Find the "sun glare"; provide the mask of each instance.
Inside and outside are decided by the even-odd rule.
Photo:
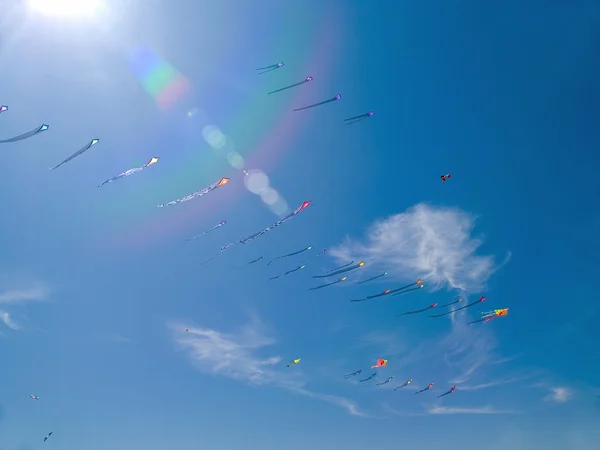
[[[29,0],[29,8],[33,11],[47,15],[62,17],[70,17],[74,18],[87,17],[94,17],[104,5],[104,0]]]

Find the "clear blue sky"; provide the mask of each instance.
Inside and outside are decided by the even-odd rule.
[[[480,1],[361,2],[189,1],[111,2],[93,18],[65,18],[33,13],[20,5],[0,18],[0,103],[10,108],[0,115],[0,140],[48,123],[51,129],[31,139],[1,146],[0,321],[0,450],[76,449],[259,448],[268,450],[393,448],[592,450],[599,440],[600,311],[594,280],[600,276],[599,152],[600,7],[597,1],[508,0],[491,7]],[[397,313],[463,297],[467,303],[483,295],[486,303],[436,320],[424,314],[396,318]],[[253,241],[230,248],[209,264],[200,265],[226,244],[259,231],[308,199],[313,203],[297,217]],[[351,259],[367,262],[336,286],[309,292],[322,281],[310,278]],[[356,304],[348,301],[428,277],[423,291]],[[361,368],[366,376],[379,356],[389,360],[376,379],[396,378],[385,387],[342,377]],[[226,176],[230,183],[198,199],[159,210],[155,206],[197,191]],[[102,181],[155,157],[161,158],[153,167],[97,189]],[[510,315],[486,324],[465,325],[486,310],[510,307]],[[311,246],[312,251],[265,266],[264,261],[235,270],[266,252],[265,260]],[[100,143],[55,171],[47,171],[95,137]],[[268,278],[294,268],[325,247],[328,255],[308,260],[305,269],[273,281]],[[343,119],[372,110],[376,115],[358,124],[344,127]],[[273,96],[265,93],[310,77],[313,82]],[[340,101],[307,111],[291,110],[339,95]],[[285,67],[258,76],[255,69],[284,60]],[[223,221],[228,224],[189,243],[184,240]],[[356,282],[387,270],[388,276],[356,286]],[[392,390],[411,377],[414,382],[406,389]],[[454,394],[435,399],[456,383]],[[413,394],[433,381],[432,391]],[[303,358],[296,367],[285,366],[293,358]]]

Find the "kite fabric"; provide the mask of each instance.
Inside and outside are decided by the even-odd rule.
[[[38,396],[32,394],[31,393],[30,398],[34,400],[39,400],[39,396]]]
[[[448,391],[436,397],[438,398],[438,399],[442,397],[450,394],[454,392],[456,388],[456,385],[454,386]]]
[[[141,171],[150,166],[155,164],[159,161],[159,157],[153,157],[143,165],[139,167],[130,169],[115,176],[103,182],[102,184],[98,185],[99,188],[105,185],[105,184],[113,182],[121,178],[130,176]]]
[[[345,119],[344,120],[346,123],[347,121],[346,125],[350,125],[363,120],[369,118],[373,116],[375,112],[373,111],[369,111],[369,112],[356,116]]]
[[[269,278],[269,280],[272,280],[280,278],[292,273],[300,270],[305,268],[305,265],[303,265],[296,267],[297,268],[288,271],[282,274],[272,277]]]
[[[379,358],[381,359],[378,359],[376,364],[372,366],[371,367],[371,368],[375,368],[386,367],[387,365],[388,360]]]
[[[382,277],[387,275],[388,273],[387,271],[381,274],[370,278],[366,280],[361,281],[356,283],[357,285],[366,283]]]
[[[380,383],[375,384],[378,386],[384,385],[390,382],[394,379],[394,376],[391,376],[387,378],[388,379],[384,381]]]
[[[48,433],[44,438],[43,440],[45,443],[48,439],[53,433],[54,432],[52,432]]]
[[[295,359],[289,362],[287,365],[288,368],[299,363],[301,360],[301,358],[297,358],[299,359]]]
[[[481,322],[486,323],[496,318],[501,317],[508,315],[508,312],[509,308],[504,308],[502,309],[497,309],[493,311],[484,313],[482,313],[482,318],[478,320],[474,321],[468,322],[468,325]]]
[[[341,96],[342,95],[338,94],[336,96],[328,100],[317,103],[296,109],[293,110],[294,112],[299,111],[305,110],[307,109],[316,107],[322,105],[339,100],[340,98],[341,100]]]
[[[352,266],[329,273],[322,275],[313,276],[313,278],[325,278],[337,275],[363,267],[366,263],[364,261],[360,261],[360,262],[353,266]]]
[[[446,182],[447,180],[451,178],[451,174],[445,174],[447,175],[442,175],[441,178],[442,182]]]
[[[218,188],[227,184],[231,180],[224,177],[219,181],[201,190],[186,196],[167,203],[157,205],[157,208],[162,208],[166,206],[171,206],[179,203],[186,202],[193,199],[200,197]]]
[[[186,241],[189,241],[194,240],[206,234],[210,233],[210,232],[219,228],[227,224],[227,222],[225,219],[218,224],[209,229],[206,230],[201,233],[190,238],[186,238]]]
[[[303,249],[295,252],[280,256],[277,257],[271,260],[267,265],[268,266],[277,260],[293,256],[303,253],[303,252],[311,250],[313,248],[310,246],[308,247]]]
[[[56,169],[62,165],[70,161],[76,157],[80,155],[98,143],[99,143],[99,139],[92,139],[92,140],[79,150],[61,162],[57,165],[49,169],[51,171]]]
[[[359,380],[359,382],[365,382],[370,380],[377,376],[377,373],[373,373],[372,375],[365,379]]]
[[[416,314],[435,308],[437,305],[437,303],[434,303],[425,308],[419,310],[415,310],[397,314],[397,318],[399,316],[407,315]]]
[[[430,383],[427,387],[416,392],[414,393],[416,394],[429,390],[433,387],[434,383],[432,383],[434,382]]]
[[[275,70],[284,66],[284,62],[282,61],[275,64],[261,68],[255,69],[263,72],[259,72],[259,74],[263,74]]]
[[[483,295],[480,299],[474,302],[468,304],[462,307],[442,314],[431,316],[428,317],[432,318],[436,318],[444,316],[469,307],[473,306],[484,301],[487,298]]]
[[[302,81],[273,91],[266,93],[269,95],[276,93],[293,88],[294,87],[299,86],[303,84],[305,84],[313,80],[313,76],[308,76]]]
[[[316,290],[320,289],[337,284],[346,280],[348,278],[346,277],[342,277],[335,281],[330,283],[325,284],[315,287],[308,289],[311,290]]]
[[[8,107],[4,105],[0,105],[0,113],[4,112],[8,110]]]
[[[344,378],[347,379],[351,377],[357,376],[358,375],[362,373],[362,370],[358,370],[354,372],[349,374],[344,375]]]
[[[440,305],[440,307],[447,307],[452,305],[458,303],[462,302],[462,297],[457,300],[443,305]]]
[[[49,129],[49,125],[43,124],[42,125],[30,131],[14,137],[4,140],[0,140],[0,144],[9,143],[15,142],[27,139]]]
[[[407,380],[404,384],[403,384],[395,388],[394,389],[395,392],[397,390],[405,387],[412,383],[412,379]]]

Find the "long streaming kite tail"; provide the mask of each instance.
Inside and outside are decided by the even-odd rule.
[[[379,275],[368,279],[360,282],[355,283],[357,284],[357,285],[366,283],[367,282],[372,281],[379,278],[384,276],[388,274],[388,272],[386,272]]]
[[[341,95],[340,96],[339,94],[334,97],[328,100],[314,104],[299,108],[292,110],[295,111],[300,111],[312,108],[333,102],[340,99]]]
[[[354,262],[354,260],[352,260],[352,261],[346,264],[327,271],[324,273],[329,273],[337,271],[337,270],[345,268],[353,264]]]
[[[395,296],[403,294],[414,291],[421,289],[420,285],[419,287],[411,288],[413,289],[408,289],[392,294],[392,296]]]
[[[16,142],[27,139],[49,129],[49,125],[43,124],[42,125],[30,131],[14,137],[4,140],[0,140],[0,144]]]
[[[262,71],[264,72],[260,72],[257,74],[264,74],[275,70],[279,68],[280,67],[276,67],[268,70]]]
[[[313,80],[313,76],[309,76],[302,81],[273,91],[267,93],[267,95],[269,95],[287,90],[300,85],[305,84]]]

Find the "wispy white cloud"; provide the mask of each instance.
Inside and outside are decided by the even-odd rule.
[[[0,304],[13,304],[30,301],[41,301],[45,299],[49,292],[48,288],[42,284],[36,286],[24,289],[13,289],[0,292]]]
[[[571,388],[555,386],[550,388],[550,393],[544,398],[548,401],[559,403],[564,403],[572,399],[574,392]]]
[[[483,407],[472,407],[468,408],[450,407],[436,406],[432,407],[427,410],[428,414],[438,415],[451,414],[517,414],[519,411],[507,410],[500,410],[496,409],[488,405]]]
[[[461,385],[460,389],[466,391],[471,391],[485,389],[492,387],[495,387],[509,384],[529,378],[530,377],[521,377],[519,378],[514,378],[503,380],[497,380],[486,383],[479,384],[475,385]]]
[[[483,240],[472,235],[476,217],[458,208],[435,207],[425,204],[419,204],[402,213],[390,216],[371,225],[364,240],[348,238],[343,244],[330,250],[330,254],[342,261],[365,259],[370,267],[390,270],[390,275],[405,279],[424,278],[436,288],[446,285],[452,288],[480,292],[491,275],[498,269],[493,256],[476,254],[478,248],[483,244]]]
[[[2,320],[6,326],[14,330],[16,330],[20,329],[20,326],[13,321],[9,313],[5,311],[0,311],[0,320]]]
[[[267,356],[264,352],[265,348],[274,344],[275,340],[264,335],[263,331],[266,326],[255,316],[253,321],[238,333],[222,333],[212,329],[187,327],[189,331],[185,332],[185,325],[174,323],[170,325],[176,344],[187,352],[193,364],[202,372],[225,377],[255,385],[270,385],[285,389],[296,394],[319,400],[342,407],[350,414],[358,416],[366,416],[359,408],[356,402],[346,398],[333,395],[314,392],[306,388],[306,382],[298,371],[280,371],[280,365],[282,358],[278,356]]]

